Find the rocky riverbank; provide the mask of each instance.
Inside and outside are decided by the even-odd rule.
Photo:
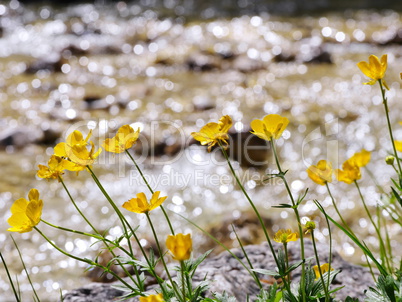
[[[195,283],[200,282],[206,278],[210,283],[210,288],[209,292],[220,292],[225,291],[230,295],[235,296],[239,302],[245,301],[248,295],[253,302],[260,290],[251,277],[236,259],[227,252],[223,252],[218,256],[207,258],[199,267],[193,279]],[[348,296],[354,297],[362,301],[364,297],[364,291],[374,284],[369,270],[360,266],[354,265],[344,260],[337,252],[333,252],[332,266],[342,272],[336,276],[331,288],[344,287],[336,293],[336,301],[342,301]],[[125,293],[113,287],[116,283],[109,284],[99,283],[91,283],[80,288],[71,291],[64,296],[64,302],[111,302]],[[274,270],[275,266],[272,255],[269,251],[269,246],[266,243],[258,245],[251,245],[244,247],[251,262],[255,268]],[[325,245],[319,244],[318,249],[321,263],[328,262],[329,247]],[[294,261],[300,258],[299,246],[298,243],[290,243],[289,249],[290,258]],[[314,253],[312,243],[308,241],[306,243],[306,257],[313,257]],[[243,261],[246,262],[244,255],[240,249],[232,249],[232,252]],[[263,284],[267,286],[274,281],[260,274],[260,278],[264,280]],[[300,274],[296,271],[293,276],[294,281],[300,278]],[[124,301],[133,302],[138,301],[137,297]],[[151,292],[153,286],[149,286]],[[274,247],[280,248],[279,244]]]

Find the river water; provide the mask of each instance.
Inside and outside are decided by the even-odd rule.
[[[9,210],[14,200],[26,196],[30,188],[38,188],[44,201],[43,219],[57,225],[89,232],[89,228],[75,210],[59,183],[35,178],[37,164],[46,164],[54,145],[75,128],[85,132],[94,129],[94,141],[98,146],[122,125],[130,124],[143,130],[134,155],[152,187],[168,197],[165,206],[168,210],[183,215],[204,227],[240,217],[250,207],[231,177],[226,163],[217,151],[207,153],[206,148],[192,143],[190,133],[226,114],[233,117],[233,141],[247,146],[250,121],[271,113],[281,114],[290,118],[290,125],[277,142],[284,168],[295,196],[311,188],[300,211],[304,217],[314,217],[318,214],[311,200],[319,199],[330,213],[334,212],[325,190],[308,179],[305,168],[326,157],[337,167],[355,152],[364,148],[372,152],[372,161],[364,171],[361,187],[372,210],[382,196],[369,175],[370,170],[382,186],[389,187],[393,170],[383,162],[390,149],[389,139],[378,87],[363,85],[366,80],[355,64],[371,55],[388,54],[387,83],[391,119],[397,139],[402,139],[399,74],[402,70],[401,41],[397,34],[402,28],[401,14],[395,11],[353,10],[299,16],[259,13],[257,9],[224,14],[219,10],[202,9],[201,19],[190,9],[166,0],[165,9],[155,9],[157,3],[127,4],[120,2],[106,5],[75,4],[68,7],[26,6],[16,1],[0,5],[0,109],[1,172],[0,177],[0,247],[13,276],[17,275],[25,301],[30,299],[32,293],[7,229]],[[36,289],[43,301],[56,301],[60,292],[77,287],[87,281],[83,274],[85,266],[58,253],[35,232],[13,235],[21,250]],[[270,207],[288,201],[283,184],[276,180],[264,182],[265,174],[276,172],[272,154],[265,147],[248,145],[259,164],[249,167],[241,155],[234,164],[247,190],[263,214],[271,220],[270,230],[296,226],[292,213]],[[119,205],[147,189],[130,161],[122,155],[112,156],[103,152],[94,170],[112,198]],[[100,230],[109,230],[110,237],[117,236],[122,232],[107,202],[86,171],[77,175],[67,173],[64,179],[78,205]],[[330,187],[345,218],[369,244],[376,245],[374,230],[369,224],[355,188],[335,181]],[[62,248],[81,257],[94,257],[101,247],[83,238],[55,230],[41,223],[37,226]],[[343,235],[335,231],[336,246],[343,256],[355,262],[362,262],[361,256]],[[173,223],[177,232],[192,232],[196,246],[202,246],[203,236],[180,217],[172,214]],[[149,238],[149,227],[142,215],[126,214],[144,238]],[[3,268],[0,272],[0,301],[12,301],[12,293]],[[162,238],[168,233],[160,209],[152,212]],[[389,234],[397,252],[400,228],[389,222]],[[328,228],[321,222],[317,238],[325,243],[328,239]]]

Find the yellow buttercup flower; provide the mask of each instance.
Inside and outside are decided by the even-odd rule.
[[[360,168],[366,166],[369,162],[371,158],[371,154],[370,152],[363,149],[363,150],[354,154],[349,160],[351,163],[351,164],[356,166]]]
[[[136,132],[133,129],[130,125],[125,125],[121,127],[120,127],[117,132],[115,137],[106,139],[102,145],[105,150],[109,152],[117,153],[121,153],[130,148],[135,144],[139,136],[140,131],[139,127]]]
[[[49,160],[48,162],[48,166],[40,165],[38,165],[39,169],[37,172],[37,176],[41,178],[50,179],[59,179],[60,176],[64,174],[64,170],[74,171],[78,171],[82,170],[81,167],[74,163],[70,161],[66,160],[61,157],[54,155],[52,155]]]
[[[11,228],[7,231],[23,233],[25,232],[29,232],[40,222],[42,211],[43,205],[43,201],[39,197],[39,192],[35,189],[31,189],[28,195],[29,201],[24,198],[21,198],[15,201],[11,208],[12,216],[6,221],[10,224]]]
[[[168,235],[168,237],[166,241],[166,245],[175,260],[181,261],[189,259],[191,255],[192,249],[192,243],[191,234],[188,234],[184,235],[180,233],[179,234],[173,235]]]
[[[160,193],[160,191],[158,191],[154,193],[153,194],[150,201],[148,202],[145,194],[143,193],[139,193],[137,194],[137,198],[133,198],[128,201],[124,203],[122,207],[128,210],[129,211],[136,213],[146,213],[158,207],[164,202],[167,197],[167,196],[163,197],[159,197]]]
[[[273,238],[274,240],[275,241],[279,243],[286,244],[291,241],[297,241],[298,237],[296,233],[294,233],[289,229],[282,229],[277,232],[276,233]]]
[[[67,137],[66,142],[63,142],[56,145],[54,149],[54,155],[65,158],[72,162],[76,164],[76,165],[66,167],[67,170],[74,171],[78,172],[83,170],[88,166],[93,164],[95,160],[99,155],[103,149],[99,148],[95,153],[95,147],[93,142],[87,142],[92,134],[92,129],[89,133],[85,139],[80,131],[76,130]],[[91,146],[90,150],[86,149],[89,144]]]
[[[371,153],[363,149],[361,152],[356,152],[353,156],[343,163],[342,170],[338,169],[336,170],[337,180],[350,184],[355,181],[361,178],[361,173],[360,168],[366,166],[370,160]]]
[[[91,148],[89,151],[87,148],[87,146],[83,145],[66,146],[67,152],[69,154],[68,159],[80,166],[83,170],[86,166],[93,164],[102,151],[100,147],[95,153],[95,147],[93,142],[91,140],[90,144]]]
[[[328,182],[332,182],[332,177],[333,171],[331,163],[326,161],[327,160],[321,160],[317,163],[316,167],[315,165],[311,165],[306,171],[307,171],[309,177],[316,183],[320,185],[324,185]]]
[[[381,81],[387,90],[389,90],[388,86],[383,78],[384,78],[387,67],[387,56],[386,54],[381,57],[381,62],[376,55],[371,55],[369,57],[369,61],[368,63],[364,61],[358,63],[357,65],[364,75],[371,79],[369,82],[363,83],[365,84],[372,85],[376,83],[377,81]]]
[[[278,139],[286,128],[289,123],[288,119],[277,114],[266,115],[261,121],[257,119],[252,121],[250,125],[252,129],[251,133],[257,136],[262,139],[269,141],[273,138]]]
[[[320,265],[322,275],[324,275],[324,273],[331,271],[333,271],[333,269],[332,267],[330,268],[328,263],[324,263],[326,264]],[[315,280],[318,280],[320,277],[319,268],[318,270],[318,265],[314,265],[316,266],[313,266],[313,269],[315,273],[315,277],[316,276]]]
[[[161,293],[157,295],[152,295],[145,297],[140,297],[139,300],[141,302],[164,302],[162,293]]]
[[[220,142],[227,144],[227,140],[229,137],[228,132],[232,125],[232,120],[230,116],[226,115],[221,117],[217,123],[212,122],[207,124],[200,129],[200,132],[195,132],[191,133],[194,139],[195,139],[201,143],[201,145],[208,145],[208,151],[210,152],[213,146]]]
[[[83,135],[80,131],[76,130],[75,130],[67,137],[66,142],[62,142],[58,144],[54,147],[54,153],[56,156],[63,157],[69,157],[68,151],[69,151],[72,146],[86,146],[92,134],[92,130],[90,130],[90,131],[85,139],[84,140]]]
[[[359,167],[355,165],[353,161],[348,160],[344,162],[342,166],[342,170],[338,169],[336,170],[336,174],[338,181],[341,181],[350,184],[355,181],[361,178],[361,172]]]

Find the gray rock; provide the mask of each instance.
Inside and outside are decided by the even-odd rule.
[[[210,282],[210,292],[221,292],[225,291],[230,295],[235,296],[239,302],[247,301],[247,296],[250,296],[250,301],[254,301],[259,292],[259,288],[243,266],[233,257],[228,252],[224,252],[215,257],[207,258],[199,267],[193,279],[195,283],[201,282],[206,277]],[[344,286],[336,295],[337,301],[342,301],[348,296],[355,297],[362,301],[364,297],[364,291],[374,284],[369,270],[360,266],[351,264],[341,258],[337,252],[333,252],[332,267],[343,271],[336,278],[333,283],[333,288]],[[123,294],[123,292],[113,288],[110,284],[103,284],[91,283],[83,287],[72,291],[64,295],[64,302],[90,302],[101,301],[105,302],[112,301]],[[275,266],[268,244],[264,243],[259,245],[250,245],[245,247],[246,251],[251,262],[255,268],[274,270]],[[289,247],[290,264],[300,258],[299,243],[290,242]],[[328,262],[328,246],[322,245],[318,245],[318,252],[321,258],[320,260],[321,264]],[[305,251],[306,257],[312,257],[314,254],[311,242],[306,241],[305,246]],[[245,263],[247,262],[241,250],[232,248],[232,252]],[[300,269],[292,274],[292,280],[297,281],[300,277]],[[265,279],[263,283],[267,286],[271,279],[267,276],[260,275],[260,279]],[[278,244],[274,244],[275,250],[282,247]],[[138,301],[135,297],[126,301]],[[313,266],[316,261],[312,261]]]

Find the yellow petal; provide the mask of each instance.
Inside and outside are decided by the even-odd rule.
[[[400,152],[402,152],[402,141],[397,141],[395,140],[394,142],[396,150]]]
[[[84,141],[83,136],[81,132],[77,130],[75,130],[67,137],[66,142],[68,144],[72,146],[77,144],[81,144],[87,141]]]
[[[370,67],[368,63],[363,61],[361,63],[360,61],[357,65],[364,75],[365,75],[370,78],[372,78],[372,75]]]
[[[149,209],[150,211],[160,206],[167,198],[167,196],[159,198],[160,192],[161,191],[156,191],[151,198],[150,203],[150,207]]]
[[[192,247],[192,242],[191,235],[189,234],[184,235],[180,233],[179,234],[173,235],[169,235],[166,241],[166,245],[175,260],[181,261],[189,259],[191,255]]]
[[[164,302],[162,293],[157,295],[152,295],[145,297],[139,297],[139,302]]]
[[[52,174],[47,166],[42,165],[38,165],[39,170],[37,172],[37,176],[41,178],[49,178],[53,175]]]
[[[199,141],[202,145],[205,145],[212,141],[212,140],[207,134],[200,132],[192,132],[191,134],[195,140]]]
[[[28,205],[26,211],[26,216],[31,220],[31,224],[32,226],[36,226],[40,221],[42,213],[43,203],[43,201],[41,200],[32,200]]]
[[[62,142],[58,144],[54,147],[54,155],[61,157],[68,157],[66,149],[67,149],[67,144],[63,142]]]
[[[9,231],[22,233],[31,231],[34,228],[31,224],[31,220],[24,214],[26,213],[19,213],[17,214],[13,214],[7,221],[11,228],[7,229]]]
[[[257,120],[253,120],[250,124],[251,129],[253,130],[251,133],[262,139],[269,141],[272,139],[272,135],[267,135],[265,130],[264,123],[262,120],[255,119]]]
[[[349,160],[352,164],[357,166],[358,167],[362,167],[366,166],[369,162],[372,154],[364,149],[360,152],[358,152],[353,155]]]
[[[39,200],[39,191],[36,189],[32,188],[29,192],[28,194],[28,198],[30,201],[35,200]]]
[[[372,75],[375,76],[370,78],[378,78],[381,73],[381,64],[377,56],[373,55],[370,55],[369,60],[369,64],[371,69]]]
[[[143,207],[139,207],[138,205],[137,198],[133,198],[123,204],[122,207],[129,211],[136,213],[143,213],[145,212]]]
[[[286,128],[289,123],[289,120],[285,117],[283,117],[277,114],[271,114],[264,117],[263,120],[267,130],[271,133],[275,139],[278,139]]]
[[[219,124],[219,131],[225,133],[227,133],[231,127],[233,122],[232,121],[231,117],[227,115],[220,117],[218,124]]]
[[[12,214],[19,213],[25,213],[26,209],[28,205],[28,201],[24,198],[20,198],[20,199],[15,200],[11,208],[11,212]]]

